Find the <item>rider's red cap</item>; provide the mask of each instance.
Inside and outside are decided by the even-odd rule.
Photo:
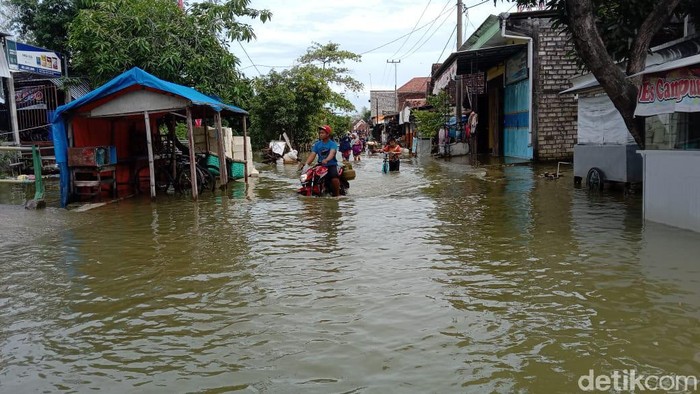
[[[328,125],[323,125],[318,127],[320,129],[318,130],[323,130],[327,132],[329,135],[332,134],[332,128]]]

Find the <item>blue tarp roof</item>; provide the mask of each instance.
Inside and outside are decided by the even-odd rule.
[[[218,112],[226,111],[243,114],[248,114],[245,110],[235,106],[225,104],[194,89],[163,80],[156,77],[137,67],[131,69],[117,76],[100,87],[81,97],[79,99],[57,108],[54,121],[65,112],[110,95],[134,85],[146,86],[182,97],[191,101],[194,106],[208,106]]]
[[[217,112],[226,112],[242,114],[248,114],[245,110],[222,102],[191,88],[162,80],[137,67],[135,67],[117,76],[103,85],[76,100],[57,108],[52,119],[52,132],[56,161],[61,171],[61,191],[62,207],[66,204],[68,183],[67,176],[67,150],[68,146],[66,128],[67,115],[73,110],[95,101],[136,85],[152,88],[161,91],[166,94],[179,96],[190,101],[193,106],[207,106]]]

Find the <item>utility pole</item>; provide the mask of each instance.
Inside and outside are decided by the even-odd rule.
[[[387,60],[387,63],[391,63],[394,64],[395,70],[395,109],[397,113],[399,111],[398,104],[397,85],[397,64],[401,62],[400,60]]]
[[[455,126],[457,129],[457,136],[462,129],[462,94],[463,96],[462,87],[462,80],[461,75],[458,74],[458,70],[456,70],[455,81],[456,86],[455,89]],[[462,19],[463,5],[462,0],[458,0],[457,3],[457,51],[461,50],[462,42]]]

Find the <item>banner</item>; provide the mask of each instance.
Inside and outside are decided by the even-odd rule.
[[[55,52],[49,50],[10,40],[7,40],[7,49],[10,69],[29,72],[54,77],[62,77],[62,64],[61,57]]]
[[[700,67],[688,67],[673,70],[663,73],[645,75],[638,94],[638,101],[634,116],[649,116],[667,113],[682,112],[700,112]]]
[[[453,62],[445,71],[435,82],[433,90],[433,94],[436,95],[448,85],[450,81],[455,79],[457,70],[457,62],[456,58]]]
[[[43,86],[35,86],[31,87],[27,87],[16,90],[15,94],[17,110],[42,109],[47,109],[47,105],[44,96]]]

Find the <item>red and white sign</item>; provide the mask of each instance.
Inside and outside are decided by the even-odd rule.
[[[635,116],[649,116],[667,113],[682,112],[700,112],[700,67],[687,67],[673,70],[664,73],[644,75],[642,84],[639,89],[637,106],[635,110]]]

